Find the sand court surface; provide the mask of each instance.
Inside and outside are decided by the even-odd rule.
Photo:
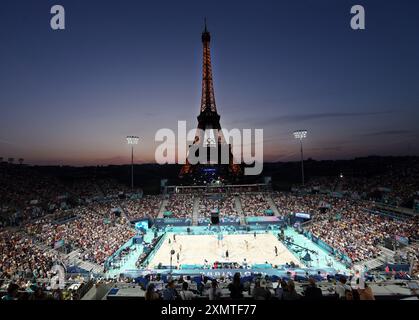
[[[245,258],[248,264],[262,264],[266,262],[276,265],[282,265],[292,261],[296,264],[303,265],[273,234],[257,234],[255,239],[253,234],[224,235],[221,241],[217,235],[176,235],[175,240],[173,239],[174,233],[169,233],[161,246],[149,262],[149,267],[153,268],[160,263],[167,266],[170,265],[170,253],[172,249],[176,252],[172,257],[172,262],[173,266],[178,266],[182,264],[198,264],[203,265],[206,259],[211,264],[216,261],[225,262],[233,262],[242,263]],[[276,245],[278,255],[274,254]],[[226,256],[226,251],[228,251],[228,259]],[[179,261],[176,259],[179,253]]]

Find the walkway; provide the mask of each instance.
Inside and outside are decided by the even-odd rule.
[[[245,225],[246,224],[241,202],[240,198],[241,197],[236,195],[235,197],[234,195],[235,201],[235,207],[240,217],[240,223],[241,225]]]
[[[275,203],[271,196],[271,194],[265,194],[264,196],[268,203],[272,211],[274,212],[274,216],[281,216]]]
[[[194,200],[192,216],[192,225],[194,226],[198,225],[199,212],[200,198],[201,197],[195,197]]]
[[[66,262],[70,265],[74,265],[79,267],[90,272],[92,272],[96,274],[100,274],[103,273],[103,266],[98,264],[80,259],[80,254],[81,250],[80,249],[76,249],[68,254],[65,258]]]
[[[166,210],[167,212],[166,207],[168,203],[168,199],[164,199],[162,202],[157,218],[164,218],[164,213]]]

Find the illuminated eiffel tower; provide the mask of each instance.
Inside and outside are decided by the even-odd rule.
[[[190,164],[188,160],[181,170],[180,177],[195,176],[195,177],[205,175],[205,172],[212,173],[212,176],[222,177],[223,179],[227,179],[232,176],[239,176],[241,173],[241,166],[233,163],[233,156],[231,150],[231,145],[227,144],[221,131],[220,116],[217,111],[215,99],[211,62],[210,45],[211,36],[207,29],[206,20],[205,21],[205,27],[202,34],[203,52],[202,87],[202,91],[200,113],[197,118],[198,122],[197,133],[194,140],[194,145],[200,145],[206,147],[208,156],[210,155],[210,149],[218,146],[218,151],[223,147],[228,147],[229,153],[229,164],[221,164],[221,154],[218,154],[218,161],[203,164],[199,163],[195,165]],[[202,136],[203,133],[211,133],[208,135]]]

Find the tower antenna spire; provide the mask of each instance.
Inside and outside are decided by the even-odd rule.
[[[204,32],[208,32],[207,29],[207,19],[208,18],[204,17]]]

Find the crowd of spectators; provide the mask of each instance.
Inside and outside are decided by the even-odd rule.
[[[208,218],[211,216],[211,212],[214,210],[218,211],[221,217],[235,217],[239,214],[236,208],[235,203],[235,196],[226,196],[218,198],[206,197],[205,196],[200,199],[199,209],[199,213],[200,217]]]
[[[312,223],[307,228],[312,234],[324,241],[329,245],[345,254],[355,263],[375,258],[380,254],[380,250],[378,246],[384,239],[393,239],[397,236],[413,239],[418,239],[419,233],[419,219],[399,220],[394,220],[384,216],[376,214],[368,213],[356,206],[346,208],[346,210],[342,211],[339,217],[333,217]]]
[[[272,194],[272,198],[276,206],[278,211],[281,216],[285,216],[291,213],[307,213],[313,216],[319,212],[320,205],[323,198],[318,197],[311,195],[301,195],[290,193],[285,193],[275,192]]]
[[[29,221],[52,213],[58,209],[69,208],[78,204],[85,204],[106,198],[117,198],[120,193],[127,193],[131,191],[127,186],[123,185],[112,179],[79,178],[75,179],[61,179],[43,172],[35,167],[17,164],[3,163],[0,163],[0,227],[11,226],[17,226]]]
[[[101,265],[136,233],[120,213],[124,211],[129,221],[147,217],[157,218],[163,199],[159,196],[147,196],[138,200],[90,201],[97,197],[117,196],[120,192],[130,191],[113,180],[81,180],[66,184],[53,177],[40,173],[33,168],[20,165],[3,165],[0,173],[0,254],[0,278],[45,278],[58,255],[53,249],[64,244],[80,250],[80,258]],[[283,193],[276,192],[270,193],[280,215],[284,216],[298,212],[309,213],[313,221],[306,227],[312,234],[349,257],[354,264],[377,257],[380,253],[379,245],[385,239],[393,239],[398,236],[414,240],[419,238],[419,218],[399,220],[367,212],[371,205],[367,202],[345,197],[345,192],[359,195],[366,200],[374,199],[378,189],[383,199],[395,204],[401,204],[419,190],[418,167],[414,165],[408,169],[393,168],[385,175],[377,175],[371,178],[347,177],[323,178],[312,181],[307,188],[317,191],[323,190],[340,191],[344,197],[337,197],[319,192],[309,194]],[[165,208],[175,218],[188,218],[192,216],[196,197],[200,197],[198,210],[201,217],[208,218],[213,209],[219,210],[221,217],[238,216],[234,195],[219,194],[208,196],[197,191],[193,193],[171,194]],[[252,191],[251,187],[243,187],[239,195],[244,216],[264,216],[271,208],[263,192],[245,193]],[[264,281],[254,282],[253,296],[269,298]],[[216,282],[210,285],[209,297],[216,297],[220,284]],[[75,196],[83,205],[74,204],[62,206],[69,196]],[[289,290],[293,296],[292,283],[281,283],[277,286]],[[140,256],[138,263],[142,263],[146,256]],[[4,228],[19,225],[21,229]],[[412,256],[417,260],[418,255],[415,251]],[[154,242],[148,245],[150,249],[154,246]],[[418,268],[416,263],[414,271]]]
[[[288,214],[303,213],[309,213],[313,221],[335,218],[341,215],[341,213],[349,211],[365,211],[365,209],[371,209],[372,205],[369,203],[361,202],[345,197],[334,197],[328,194],[308,194],[288,193],[272,192],[272,198],[277,208],[280,215],[284,216]]]
[[[270,210],[271,208],[263,193],[258,193],[256,194],[241,194],[240,197],[243,213],[246,216],[262,216],[266,215],[267,210]]]
[[[2,163],[0,166],[0,227],[5,226],[14,226],[27,220],[37,218],[49,212],[49,209],[60,205],[62,197],[66,194],[62,184],[56,178],[40,173],[32,167],[27,167],[23,165],[15,165]]]
[[[4,230],[0,232],[0,278],[13,280],[39,278],[46,278],[53,264],[53,262],[57,260],[57,255],[52,251],[47,251],[37,245],[33,239],[23,233],[12,230]]]
[[[62,224],[57,224],[48,218],[36,221],[25,226],[25,231],[50,247],[53,248],[58,241],[62,241],[66,244],[70,244],[75,248],[82,250],[81,258],[98,264],[101,264],[135,234],[133,230],[129,228],[122,217],[117,217],[112,210],[113,206],[112,203],[96,203],[86,207],[80,207],[73,209],[78,218]]]
[[[342,173],[337,176],[325,177],[315,177],[310,179],[304,188],[312,190],[320,190],[334,192],[338,192],[361,198],[365,200],[371,200],[383,202],[390,205],[397,206],[405,206],[412,207],[412,200],[419,198],[419,160],[416,158],[409,158],[399,165],[389,164],[384,173],[377,174],[368,176],[364,175],[347,175]]]
[[[192,216],[195,196],[194,195],[182,194],[172,194],[171,196],[170,194],[166,207],[166,211],[170,212],[171,213],[170,217],[179,218],[189,218]]]
[[[131,221],[137,220],[146,217],[156,218],[159,212],[162,202],[161,196],[147,195],[140,199],[136,200],[127,200],[122,203],[122,206],[126,213],[128,219]]]
[[[40,173],[33,168],[22,165],[6,165],[2,164],[0,172],[0,187],[1,205],[13,208],[24,208],[29,205],[31,201],[43,202],[45,204],[55,203],[58,197],[65,193],[63,186],[56,178]]]
[[[1,286],[0,290],[1,300],[5,301],[22,300],[80,300],[82,297],[95,283],[91,280],[88,281],[81,277],[73,279],[70,277],[64,287],[64,288],[54,283],[54,276],[46,281],[38,281],[35,279],[29,280],[21,279],[13,281],[9,281]]]
[[[339,276],[335,279],[326,281],[318,278],[309,276],[304,281],[300,282],[295,281],[292,277],[278,278],[274,279],[268,276],[257,275],[253,277],[241,277],[240,273],[235,273],[233,277],[222,277],[210,278],[203,276],[198,279],[187,276],[170,277],[167,281],[163,281],[159,275],[146,278],[145,300],[163,300],[167,301],[176,300],[193,300],[197,299],[220,300],[241,300],[245,299],[264,300],[282,300],[286,301],[305,300],[321,300],[326,298],[330,300],[375,300],[374,294],[366,280],[360,273],[355,274],[348,278],[343,276]]]
[[[98,187],[102,194],[106,197],[116,198],[119,194],[123,193],[124,194],[129,194],[133,192],[133,190],[128,186],[124,184],[122,184],[117,181],[113,179],[102,179],[104,178],[96,180],[96,183]],[[138,192],[138,190],[134,190],[134,192]]]

